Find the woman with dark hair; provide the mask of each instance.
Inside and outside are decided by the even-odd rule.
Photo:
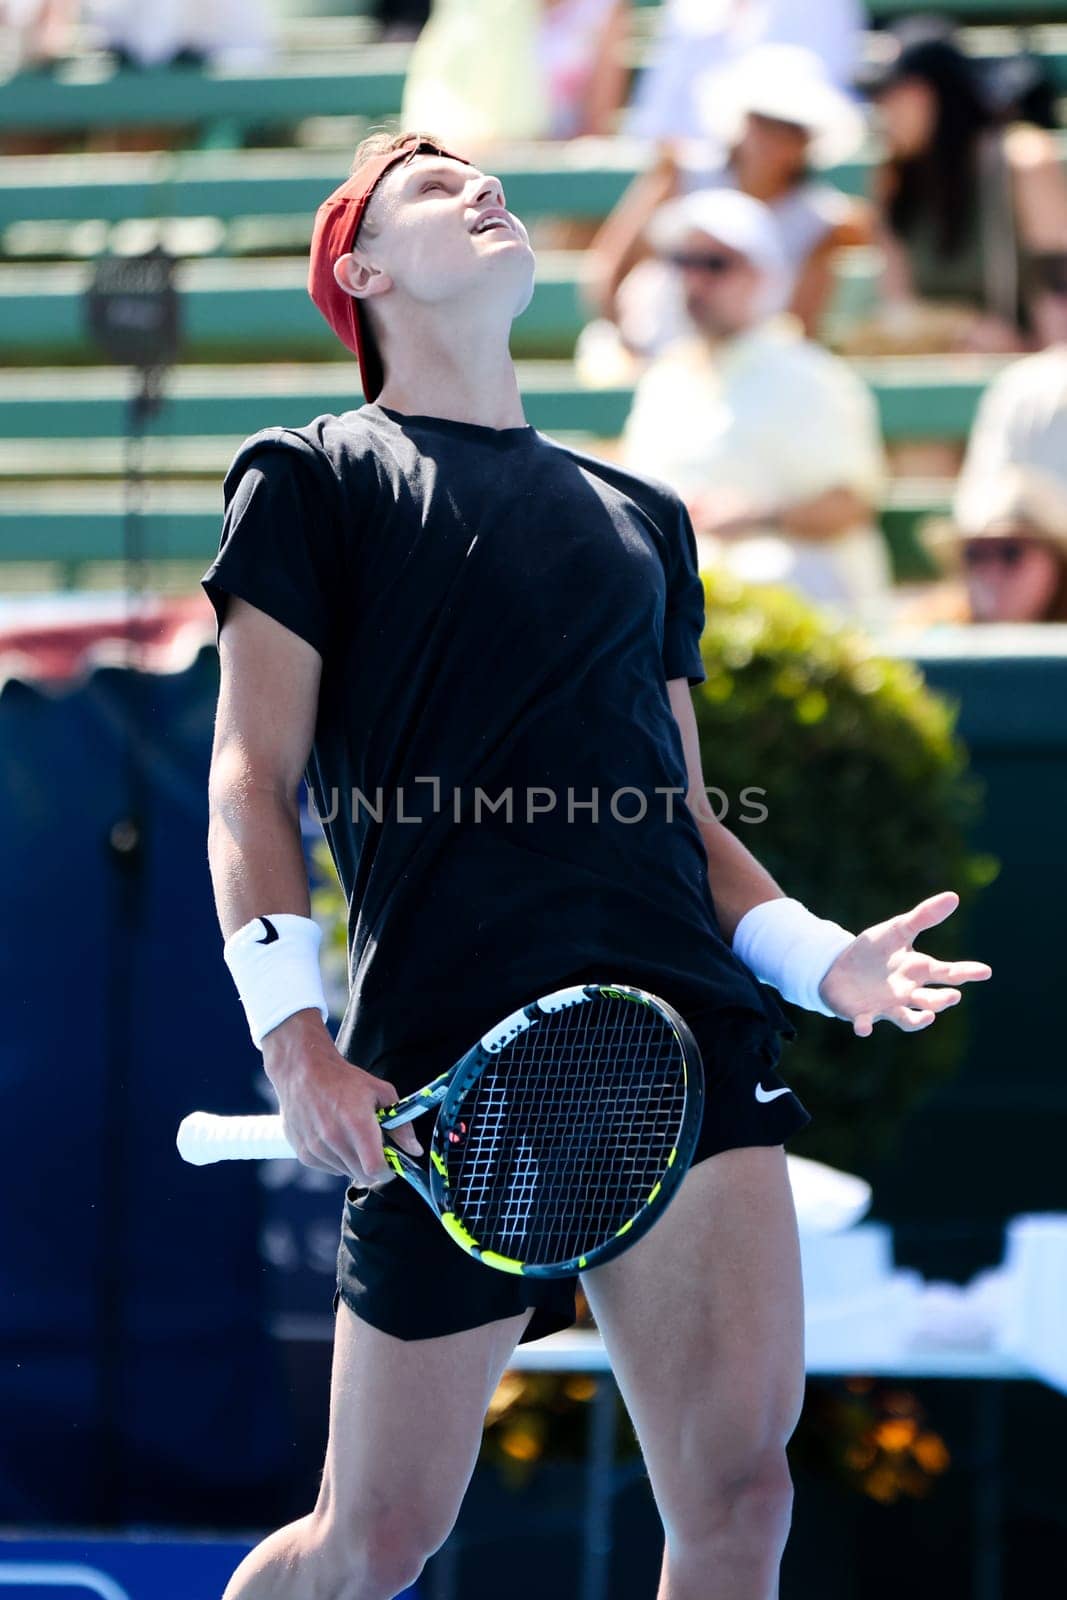
[[[887,266],[883,287],[899,328],[913,327],[924,345],[941,311],[945,345],[977,351],[1010,351],[1043,346],[1053,335],[1046,286],[1054,282],[1067,247],[1067,194],[1055,141],[1047,131],[1028,123],[1008,122],[1013,110],[997,97],[995,83],[940,24],[915,21],[882,38],[888,48],[864,73],[863,86],[876,105],[887,152],[875,186]],[[899,313],[911,302],[911,319]],[[928,303],[927,315],[914,302]]]

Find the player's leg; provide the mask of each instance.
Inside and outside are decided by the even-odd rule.
[[[440,1337],[400,1340],[364,1322],[341,1300],[337,1312],[331,1389],[329,1442],[318,1501],[312,1513],[272,1534],[246,1557],[226,1588],[223,1600],[385,1600],[390,1600],[416,1579],[426,1559],[444,1542],[455,1520],[477,1458],[485,1411],[531,1312]]]
[[[792,1492],[784,1448],[799,1418],[804,1388],[802,1280],[796,1219],[783,1146],[728,1149],[693,1166],[661,1222],[621,1257],[584,1275],[584,1284],[641,1444],[667,1537],[659,1600],[773,1600],[790,1521]]]

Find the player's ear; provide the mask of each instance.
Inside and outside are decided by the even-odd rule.
[[[369,297],[382,292],[391,286],[391,280],[380,270],[350,251],[334,262],[333,270],[336,282],[343,290],[357,298]]]

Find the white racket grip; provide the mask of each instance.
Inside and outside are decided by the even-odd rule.
[[[284,1135],[282,1118],[278,1115],[221,1116],[198,1110],[186,1116],[180,1124],[177,1136],[177,1148],[182,1158],[190,1164],[203,1165],[229,1160],[294,1158],[296,1153]]]

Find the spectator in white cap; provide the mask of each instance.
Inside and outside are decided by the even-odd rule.
[[[966,623],[1038,623],[1067,621],[1067,491],[1061,471],[1050,471],[1036,466],[1005,464],[985,483],[982,501],[956,508],[954,520],[936,522],[924,530],[923,542],[946,577],[944,581],[912,604],[900,617],[905,624]]]
[[[677,308],[664,293],[661,275],[649,264],[646,225],[655,208],[672,198],[703,188],[732,188],[765,202],[774,213],[794,281],[789,302],[809,333],[816,334],[833,282],[834,259],[840,248],[870,243],[875,225],[871,208],[818,176],[818,171],[842,163],[857,152],[865,136],[865,118],[855,103],[831,81],[817,55],[799,45],[767,44],[723,70],[705,74],[700,84],[701,138],[662,147],[651,169],[636,178],[593,241],[590,299],[601,316],[615,320],[625,343],[640,355],[662,346],[677,330]]]
[[[623,464],[637,472],[662,478],[686,499],[706,563],[724,565],[744,579],[785,583],[840,616],[876,629],[886,623],[891,567],[874,514],[885,488],[885,465],[872,395],[842,359],[806,340],[795,318],[777,315],[787,298],[790,276],[774,218],[762,203],[734,191],[699,191],[659,210],[649,228],[660,259],[679,277],[690,331],[651,362],[640,379],[623,437]]]
[[[1008,467],[1033,468],[1058,480],[1067,494],[1067,338],[1046,349],[1007,364],[985,388],[973,423],[954,498],[956,523],[965,528],[982,523],[994,488]],[[1059,289],[1060,315],[1067,332],[1067,257]]]

